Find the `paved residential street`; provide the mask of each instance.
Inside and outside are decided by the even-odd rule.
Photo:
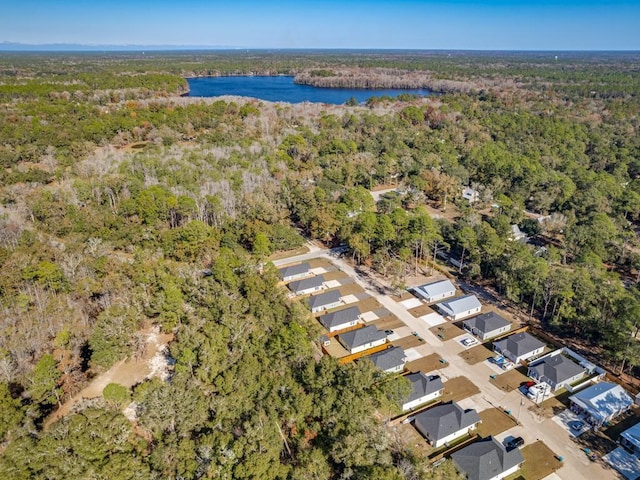
[[[428,345],[431,352],[435,353],[448,362],[447,367],[437,371],[444,380],[461,376],[467,377],[480,389],[480,393],[474,396],[469,400],[478,411],[493,407],[511,411],[521,424],[498,436],[499,441],[508,436],[523,436],[527,445],[541,439],[557,455],[563,457],[564,466],[551,477],[565,480],[590,479],[606,480],[619,478],[614,469],[605,469],[600,463],[589,460],[586,454],[571,440],[568,432],[550,418],[541,418],[529,409],[534,404],[517,389],[508,393],[496,387],[490,380],[495,372],[484,361],[474,365],[469,364],[458,354],[465,349],[457,340],[449,339],[443,341],[431,332],[427,323],[411,315],[404,306],[389,296],[378,292],[378,285],[372,285],[369,279],[359,273],[349,264],[341,258],[339,249],[329,250],[310,244],[311,252],[301,255],[272,262],[278,267],[287,264],[305,261],[321,257],[328,259],[350,276],[369,294],[405,324],[412,331],[416,332]]]

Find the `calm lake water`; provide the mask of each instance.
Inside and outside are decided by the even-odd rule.
[[[292,76],[250,76],[252,77],[238,76],[234,77],[207,77],[187,79],[190,88],[189,97],[211,97],[225,95],[233,95],[251,97],[269,101],[280,101],[292,103],[299,103],[304,101],[332,104],[343,104],[353,96],[361,103],[374,96],[388,96],[395,97],[403,93],[417,94],[424,96],[432,93],[426,89],[358,89],[336,88],[321,88],[305,85],[294,84]]]

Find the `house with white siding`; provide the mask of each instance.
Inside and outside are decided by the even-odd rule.
[[[328,313],[319,317],[318,319],[323,326],[330,332],[335,332],[353,327],[361,322],[361,313],[357,305]]]
[[[352,354],[359,353],[366,350],[382,345],[388,340],[385,332],[378,330],[373,324],[365,327],[343,333],[338,335],[338,338],[341,344]]]
[[[423,298],[428,303],[443,300],[455,296],[456,292],[455,286],[447,279],[427,284],[416,287],[413,289],[414,293]]]
[[[324,275],[318,275],[309,278],[305,278],[301,280],[294,281],[288,284],[287,286],[295,296],[305,295],[317,292],[325,288],[324,283]]]
[[[519,448],[514,448],[509,450],[492,436],[485,439],[473,443],[453,453],[451,458],[459,471],[466,475],[467,480],[500,480],[513,474],[517,471],[524,462],[524,458]]]
[[[312,313],[316,313],[333,308],[340,306],[342,303],[342,297],[339,290],[333,290],[326,292],[311,296],[307,300]]]
[[[633,399],[624,388],[617,384],[609,382],[600,382],[584,389],[569,398],[572,411],[585,417],[586,421],[592,426],[599,427],[613,420],[629,410],[633,404]]]
[[[521,332],[509,336],[500,340],[493,342],[493,350],[503,356],[513,363],[517,364],[523,361],[541,354],[544,350],[545,344],[541,341],[526,332]]]
[[[298,264],[284,267],[278,270],[280,277],[284,282],[287,282],[303,278],[312,274],[309,263],[305,262],[305,263]]]
[[[404,350],[400,347],[395,346],[362,358],[370,360],[377,368],[387,373],[398,373],[403,371],[406,361],[406,355]]]
[[[472,409],[463,409],[455,402],[449,402],[432,407],[420,413],[414,417],[414,427],[436,448],[453,441],[458,438],[468,434],[477,427],[481,421],[476,411]]]
[[[581,379],[586,375],[587,371],[583,366],[577,364],[566,356],[562,354],[562,350],[557,350],[529,364],[527,375],[538,382],[548,384],[554,392]]]
[[[464,321],[463,324],[463,328],[484,341],[500,335],[509,331],[512,326],[511,322],[505,319],[496,312],[490,311],[492,312],[485,313]]]
[[[414,408],[422,404],[435,399],[443,395],[444,387],[442,380],[439,376],[428,376],[422,372],[410,374],[405,377],[411,382],[412,389],[408,397],[404,402],[402,406],[403,412]]]
[[[481,312],[482,305],[481,304],[475,295],[470,294],[449,300],[436,304],[436,308],[449,320],[454,321],[461,320]]]

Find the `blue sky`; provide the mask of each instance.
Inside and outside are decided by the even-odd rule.
[[[459,0],[439,1],[313,0],[309,1],[237,0],[107,0],[0,0],[0,41],[36,44],[65,43],[124,45],[222,46],[256,48],[383,48],[525,50],[640,50],[640,0],[578,1]]]

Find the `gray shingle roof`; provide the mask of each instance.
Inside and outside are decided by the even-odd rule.
[[[463,323],[470,329],[474,328],[484,333],[488,333],[511,324],[509,321],[505,319],[495,312],[491,311],[492,312],[485,313],[470,319],[464,321]]]
[[[514,334],[498,341],[494,342],[494,347],[498,348],[501,351],[507,351],[516,356],[519,357],[545,346],[545,344],[531,335],[525,332]]]
[[[291,282],[287,285],[290,290],[295,293],[296,292],[318,287],[322,286],[324,279],[324,275],[318,275],[312,277],[299,280]]]
[[[281,278],[289,277],[295,275],[306,273],[310,270],[310,265],[306,262],[300,264],[284,267],[278,270]]]
[[[472,426],[481,420],[475,410],[464,410],[456,402],[451,402],[436,406],[422,412],[415,416],[415,426],[421,433],[433,441],[438,441],[450,435]]]
[[[386,335],[384,331],[379,331],[373,324],[365,327],[347,332],[339,335],[341,340],[349,350],[383,339],[386,339]]]
[[[320,323],[328,329],[349,323],[354,320],[358,319],[361,312],[357,306],[354,306],[326,314],[319,317]]]
[[[443,302],[437,304],[438,308],[444,311],[449,315],[456,315],[476,308],[481,307],[481,304],[475,295],[466,295]]]
[[[448,280],[443,280],[436,282],[432,283],[423,285],[415,288],[414,290],[423,297],[428,298],[444,294],[450,292],[455,292],[455,288],[452,283]]]
[[[460,470],[464,471],[467,475],[469,480],[488,480],[510,469],[515,466],[524,462],[524,458],[518,448],[507,451],[505,447],[491,436],[489,438],[476,442],[452,454],[451,457]]]
[[[531,369],[538,373],[538,378],[544,375],[556,384],[563,382],[585,371],[585,369],[562,354],[558,354],[553,356],[542,359],[540,362],[530,366]]]
[[[404,351],[401,347],[392,347],[380,352],[368,356],[363,358],[369,359],[378,368],[385,371],[402,366],[404,366],[406,359],[406,355]]]
[[[408,403],[415,400],[443,389],[444,386],[440,377],[438,376],[426,376],[423,372],[419,372],[405,376],[412,384],[412,390],[408,398],[404,403]]]
[[[308,298],[308,302],[311,309],[320,308],[326,305],[330,305],[340,301],[342,297],[339,290],[332,290],[325,293],[319,294]]]

